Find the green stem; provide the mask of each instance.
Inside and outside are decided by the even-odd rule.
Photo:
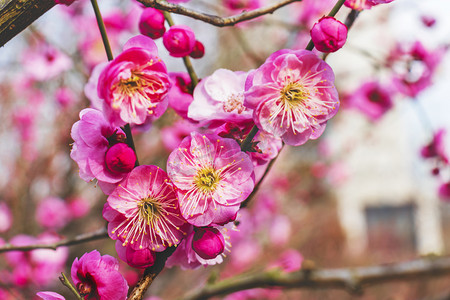
[[[68,279],[64,273],[62,272],[60,277],[59,278],[62,284],[68,288],[69,288],[70,291],[75,295],[76,299],[81,300],[83,299],[80,295],[77,290],[73,285]]]
[[[183,57],[183,62],[187,70],[192,82],[193,88],[197,85],[199,81],[191,62],[191,61],[188,55]],[[169,12],[165,11],[163,13],[165,18],[167,22],[170,27],[174,25],[175,25],[171,15]]]
[[[111,48],[106,31],[106,30],[102,16],[100,10],[98,6],[97,0],[91,0],[92,5],[94,10],[98,26],[102,39],[103,44],[107,55],[108,61],[112,61],[114,59]],[[136,155],[136,161],[135,166],[139,166],[139,162],[138,160],[134,142],[133,137],[131,131],[130,125],[126,124],[123,128],[124,131],[126,135],[127,141],[127,145],[131,148],[132,148]]]
[[[242,143],[241,146],[241,151],[243,151],[245,152],[250,150],[251,148],[251,144],[253,139],[258,132],[259,129],[258,129],[256,125],[254,125],[249,133],[245,139]]]
[[[107,57],[109,61],[113,60],[113,55],[111,49],[111,48],[107,35],[105,26],[98,5],[97,0],[91,0],[91,3],[93,7],[95,14],[97,22],[105,49],[107,56]]]
[[[331,10],[327,16],[334,17],[340,9],[344,3],[346,1],[344,0],[339,0]],[[314,48],[314,44],[311,39],[305,49],[310,51]]]

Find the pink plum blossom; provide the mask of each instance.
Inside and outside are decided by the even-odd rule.
[[[120,259],[127,263],[130,266],[134,268],[139,268],[141,269],[149,267],[153,265],[155,261],[155,252],[154,252],[147,248],[136,250],[129,246],[123,246],[121,241],[117,240],[115,244],[117,253]]]
[[[211,224],[224,224],[234,219],[240,205],[252,191],[254,186],[254,176],[252,163],[248,155],[241,151],[237,141],[210,134],[201,134],[194,132],[181,142],[180,146],[169,155],[167,166],[168,174],[177,189],[181,213],[188,222],[196,226],[207,226]]]
[[[328,53],[330,52],[334,52],[342,48],[346,41],[347,37],[347,26],[341,22],[332,17],[323,17],[316,23],[315,23],[311,30],[311,38],[317,50]]]
[[[280,137],[287,144],[297,146],[303,144],[309,139],[317,139],[324,131],[327,121],[336,114],[339,107],[339,101],[337,91],[334,85],[334,74],[330,66],[311,52],[306,50],[291,50],[285,49],[273,53],[266,62],[248,76],[246,82],[244,106],[253,109],[253,118],[258,128],[268,132],[276,137]]]
[[[170,72],[169,76],[172,86],[168,93],[167,97],[169,101],[169,106],[179,115],[183,118],[187,120],[188,108],[193,100],[193,85],[190,78],[189,74],[185,72]]]
[[[103,100],[103,111],[108,121],[117,126],[121,126],[127,123],[140,125],[149,120],[153,120],[161,116],[167,108],[168,103],[166,95],[170,87],[170,83],[165,64],[162,61],[158,56],[156,44],[148,37],[141,35],[131,39],[125,44],[123,52],[112,61],[107,64],[100,74],[97,87],[98,97]]]
[[[356,91],[352,92],[346,100],[346,104],[350,107],[358,110],[368,117],[372,121],[377,121],[388,111],[393,107],[392,91],[386,87],[385,87],[376,81],[368,81],[361,85]]]
[[[195,35],[191,28],[185,25],[175,25],[170,27],[168,31],[164,33],[163,38],[163,43],[165,47],[169,52],[170,56],[179,57],[188,56],[192,51],[195,45],[196,40]]]
[[[41,200],[38,205],[36,211],[36,219],[39,224],[44,227],[50,229],[55,229],[55,230],[63,228],[70,220],[71,214],[69,209],[67,205],[63,199],[55,197],[48,197]]]
[[[77,102],[77,98],[72,90],[68,88],[64,87],[58,89],[55,93],[56,102],[63,108],[67,108],[69,107],[73,104]]]
[[[245,81],[247,73],[243,72],[235,72],[224,69],[218,69],[211,75],[204,78],[194,89],[193,101],[189,107],[188,112],[188,117],[201,123],[206,124],[214,120],[221,120],[230,122],[234,122],[242,120],[248,120],[252,118],[252,110],[243,106],[244,100]]]
[[[73,263],[71,269],[71,275],[73,282],[83,299],[88,299],[92,300],[96,299],[101,300],[121,300],[126,299],[128,290],[128,285],[125,279],[119,272],[119,262],[114,257],[107,255],[101,256],[97,250],[93,250],[92,252],[86,253],[80,258],[76,258]]]
[[[125,141],[125,135],[120,128],[112,126],[105,119],[102,113],[96,109],[87,108],[80,111],[80,120],[73,125],[71,132],[71,136],[74,141],[70,155],[73,160],[78,164],[80,177],[87,182],[97,179],[102,190],[108,194],[114,189],[117,184],[125,178],[128,173],[128,169],[124,169],[122,173],[117,170],[111,171],[108,167],[106,161],[106,155],[110,147],[120,142]]]
[[[123,183],[119,185],[109,197],[103,211],[103,215],[106,220],[110,222],[108,225],[108,232],[111,238],[115,240],[120,240],[124,246],[130,247],[134,250],[148,249],[159,252],[164,250],[169,247],[179,244],[185,233],[183,227],[186,222],[180,215],[178,201],[175,189],[173,185],[163,170],[155,166],[139,166],[132,170]]]

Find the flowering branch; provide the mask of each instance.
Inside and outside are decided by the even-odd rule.
[[[293,273],[284,273],[278,270],[272,270],[265,272],[225,280],[209,285],[202,289],[183,298],[184,300],[207,299],[214,296],[224,295],[243,290],[255,288],[265,288],[269,287],[322,289],[327,288],[344,289],[353,294],[360,294],[363,287],[378,284],[385,282],[402,281],[434,276],[438,276],[450,274],[450,257],[442,257],[440,258],[422,258],[410,261],[386,265],[353,268],[305,270],[301,270]]]
[[[249,11],[245,11],[239,14],[233,16],[227,17],[220,17],[218,16],[200,12],[183,7],[184,6],[169,3],[163,0],[136,0],[139,2],[148,7],[152,7],[160,10],[182,15],[190,17],[194,19],[200,20],[218,27],[232,26],[238,23],[256,18],[266,14],[270,14],[282,7],[294,2],[300,2],[303,0],[286,0],[280,1],[272,5],[267,6],[262,8]]]
[[[102,228],[92,233],[87,233],[79,235],[72,239],[65,239],[55,243],[45,244],[36,244],[24,246],[16,246],[9,244],[3,245],[5,246],[0,247],[0,253],[10,251],[28,251],[36,249],[51,249],[55,250],[59,247],[64,246],[70,246],[74,245],[88,242],[101,239],[108,237],[107,230],[106,228]]]

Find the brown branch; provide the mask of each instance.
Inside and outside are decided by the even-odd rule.
[[[442,257],[440,258],[422,258],[411,261],[385,265],[352,268],[307,270],[303,270],[291,273],[284,273],[278,270],[273,270],[256,274],[229,279],[207,286],[202,289],[183,298],[184,300],[207,299],[214,296],[224,295],[243,290],[258,288],[266,288],[271,287],[286,288],[331,289],[346,289],[349,293],[360,294],[363,287],[378,284],[385,282],[402,281],[427,277],[447,275],[450,274],[450,257]]]
[[[218,27],[232,26],[238,23],[245,21],[251,20],[266,14],[271,14],[276,10],[291,3],[297,2],[301,2],[303,0],[283,0],[271,5],[261,8],[249,11],[245,11],[239,14],[228,17],[222,17],[201,12],[189,9],[179,5],[169,3],[163,0],[136,0],[139,2],[148,7],[152,7],[161,10],[190,17],[194,19],[200,20]]]
[[[5,246],[0,247],[0,253],[10,251],[28,251],[38,249],[51,249],[55,250],[59,247],[64,246],[70,246],[74,245],[88,242],[100,239],[107,238],[108,236],[106,227],[98,230],[94,232],[90,233],[81,234],[71,239],[65,239],[55,243],[36,244],[24,246],[16,246],[9,244],[3,245]]]
[[[54,0],[10,0],[0,11],[0,47],[5,45],[10,40],[21,32],[30,25],[37,19],[55,5]]]

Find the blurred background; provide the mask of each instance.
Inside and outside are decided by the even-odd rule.
[[[361,12],[349,32],[347,43],[341,50],[325,58],[334,70],[341,101],[340,111],[328,124],[324,134],[319,139],[298,147],[285,147],[249,207],[240,212],[235,232],[230,233],[232,248],[223,264],[195,270],[165,269],[146,293],[165,299],[179,298],[209,282],[245,273],[257,273],[277,266],[298,269],[305,260],[319,268],[355,267],[404,261],[423,256],[447,255],[450,250],[450,171],[448,163],[449,138],[445,132],[449,128],[450,62],[447,50],[450,36],[449,1],[396,0]],[[7,242],[19,245],[55,241],[98,230],[105,226],[101,213],[106,197],[94,182],[86,183],[78,177],[76,163],[69,158],[71,146],[70,130],[81,109],[90,106],[83,89],[94,66],[107,60],[89,0],[80,0],[68,7],[59,4],[0,50],[0,244]],[[309,28],[332,8],[336,0],[305,0],[278,10],[272,14],[228,28],[220,28],[181,16],[174,16],[175,24],[188,24],[206,48],[205,57],[192,61],[199,77],[209,76],[219,67],[241,72],[256,68],[274,51],[285,48],[303,49],[309,40]],[[57,255],[50,250],[21,253],[0,253],[0,299],[32,299],[37,291],[50,290],[69,295],[57,278],[61,270],[68,274],[74,258],[94,249],[116,257],[114,241],[104,238],[96,241],[59,249]],[[228,295],[227,299],[443,299],[450,294],[450,275],[433,278],[383,284],[364,289],[364,294],[359,296],[336,290],[254,290]],[[133,131],[140,164],[154,164],[164,168],[172,147],[169,140],[179,140],[188,133],[180,129],[180,117],[170,108],[148,131]],[[133,0],[99,1],[114,54],[119,54],[125,41],[138,33],[137,24],[142,7]],[[201,11],[223,16],[239,13],[242,9],[231,9],[227,0],[193,0],[181,5]],[[156,40],[160,54],[170,72],[185,71],[182,61],[168,55],[160,40]],[[124,262],[120,268],[132,287],[143,271],[129,268]],[[343,6],[336,18],[343,22],[351,10]],[[263,6],[277,2],[267,0],[258,2]]]

